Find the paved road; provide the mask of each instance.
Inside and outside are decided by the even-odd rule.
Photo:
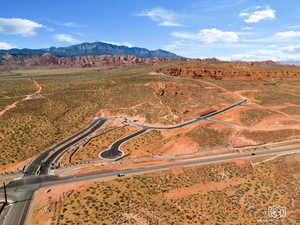
[[[131,122],[128,123],[128,125],[140,127],[141,128],[140,130],[121,139],[120,139],[114,143],[113,143],[109,149],[99,153],[99,158],[106,159],[117,159],[123,156],[123,152],[120,150],[120,146],[125,142],[132,138],[133,138],[142,134],[148,130],[156,129],[161,130],[168,130],[182,128],[186,126],[190,125],[199,121],[202,121],[230,110],[243,104],[247,102],[247,98],[225,108],[208,114],[203,116],[198,117],[192,120],[184,122],[184,123],[178,125],[166,127],[159,127],[147,126]]]
[[[19,199],[15,201],[14,200],[12,204],[8,206],[0,217],[0,224],[21,225],[25,224],[25,222],[33,195],[35,190],[31,190],[25,189],[24,191],[18,190],[14,192],[18,194],[17,199]]]
[[[120,173],[129,174],[141,173],[145,172],[149,172],[157,170],[161,170],[168,169],[173,167],[190,166],[205,164],[210,163],[215,163],[228,160],[248,158],[252,158],[260,156],[264,156],[277,154],[296,153],[300,153],[300,146],[296,147],[277,149],[255,152],[255,155],[252,155],[252,153],[241,153],[225,154],[217,156],[201,158],[199,159],[194,159],[184,160],[176,162],[160,165],[154,166],[142,167],[130,169],[118,170],[114,170],[102,172],[98,172],[67,177],[53,177],[49,179],[46,176],[43,180],[42,186],[46,186],[59,184],[63,184],[81,181],[92,179],[101,178],[112,176],[115,176]]]
[[[120,170],[114,170],[102,172],[97,172],[67,177],[60,177],[44,175],[45,176],[36,176],[26,177],[22,179],[11,182],[7,187],[8,194],[10,199],[14,200],[18,199],[16,203],[12,204],[4,219],[0,217],[0,222],[3,221],[2,225],[24,225],[32,197],[35,191],[41,187],[45,187],[53,185],[70,183],[108,177],[115,176],[119,173],[123,173],[127,175],[131,174],[151,172],[152,171],[169,169],[169,168],[181,166],[192,166],[204,164],[221,162],[228,160],[246,158],[278,154],[295,153],[300,153],[300,147],[281,147],[283,148],[256,152],[254,156],[250,153],[239,153],[227,154],[204,158],[180,161],[161,165]],[[0,199],[3,198],[3,189],[0,187]]]
[[[129,140],[130,139],[142,134],[148,130],[147,128],[144,128],[132,134],[121,139],[120,139],[114,143],[112,145],[109,150],[104,151],[99,154],[100,158],[109,159],[114,159],[120,157],[122,157],[124,153],[123,152],[119,150],[120,145],[125,142]]]
[[[107,120],[106,118],[99,118],[95,120],[94,120],[87,128],[83,129],[77,133],[70,137],[54,145],[41,154],[36,158],[25,168],[24,173],[25,171],[25,176],[30,176],[35,175],[39,172],[41,174],[48,174],[49,169],[51,164],[57,161],[67,149],[80,141],[101,127]]]
[[[24,225],[32,197],[35,191],[41,187],[80,181],[115,176],[119,173],[131,174],[148,172],[158,170],[162,170],[178,166],[188,166],[206,163],[211,163],[238,158],[243,158],[254,157],[249,153],[224,155],[194,160],[189,160],[177,162],[156,166],[122,170],[115,170],[75,176],[69,177],[65,177],[49,176],[48,173],[51,162],[56,162],[69,147],[77,143],[101,127],[109,118],[97,118],[86,128],[67,139],[51,147],[46,151],[40,155],[28,165],[25,171],[27,175],[23,178],[12,182],[7,185],[9,199],[15,201],[8,209],[5,214],[1,214],[0,219],[0,224],[9,225]],[[199,121],[207,119],[236,107],[246,102],[248,100],[244,100],[218,111],[197,118],[175,126],[167,127],[150,127],[139,125],[141,129],[133,134],[132,134],[117,141],[111,146],[111,152],[107,151],[101,155],[108,158],[112,158],[116,155],[120,157],[123,153],[119,150],[121,144],[136,136],[140,135],[150,129],[175,129],[183,127]],[[257,152],[256,155],[266,155],[299,151],[299,148],[285,148],[287,149],[274,150],[261,152]],[[3,191],[0,187],[0,200],[3,196]],[[39,171],[40,171],[39,176],[34,176]]]
[[[87,127],[83,129],[77,133],[66,139],[52,146],[44,152],[42,153],[31,162],[27,166],[24,171],[24,178],[16,181],[14,181],[7,185],[8,190],[10,190],[9,195],[10,200],[14,202],[14,204],[6,208],[1,215],[0,220],[0,224],[8,224],[15,225],[24,224],[25,220],[30,204],[33,194],[37,188],[41,186],[41,182],[43,182],[45,178],[48,182],[52,178],[47,176],[41,176],[43,175],[48,175],[51,164],[57,161],[63,154],[67,150],[72,146],[79,142],[98,129],[108,120],[105,118],[97,118]],[[33,176],[39,174],[40,176]]]

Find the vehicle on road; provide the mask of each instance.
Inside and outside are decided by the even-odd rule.
[[[117,175],[118,177],[122,177],[126,175],[122,173],[118,173]]]
[[[50,165],[50,169],[54,169],[58,168],[58,165],[55,163],[51,163]]]
[[[256,155],[256,153],[251,153],[252,156]]]

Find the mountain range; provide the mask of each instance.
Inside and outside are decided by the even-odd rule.
[[[54,47],[38,49],[27,49],[29,48],[17,49],[17,48],[6,50],[0,50],[0,54],[21,55],[42,55],[48,53],[54,56],[59,57],[85,56],[94,55],[92,56],[101,55],[132,55],[141,58],[163,57],[164,58],[175,58],[180,57],[175,54],[161,49],[155,50],[149,50],[145,48],[131,47],[115,45],[102,42],[98,42],[90,43],[85,42],[80,44],[73,45],[66,47]]]

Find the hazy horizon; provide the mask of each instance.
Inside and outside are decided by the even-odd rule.
[[[23,2],[12,0],[2,6],[2,15],[0,19],[0,49],[21,48],[47,48],[52,46],[59,47],[85,42],[94,42],[99,41],[119,45],[146,48],[151,50],[158,49],[163,49],[188,58],[209,58],[214,57],[226,60],[266,60],[283,61],[300,60],[299,48],[300,26],[297,22],[300,7],[295,0],[290,0],[286,2],[254,0],[219,0],[212,2],[207,0],[197,1],[188,0],[184,2],[177,0],[166,2],[161,0],[151,1],[137,1],[123,2],[119,1],[101,2],[93,0],[78,2],[68,0],[62,1],[40,2],[35,0]]]

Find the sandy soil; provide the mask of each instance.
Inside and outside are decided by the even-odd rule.
[[[17,105],[20,101],[17,101],[13,103],[9,105],[8,105],[1,111],[0,112],[0,118],[2,116],[8,111],[16,107]]]
[[[233,162],[236,163],[237,166],[241,168],[245,166],[246,166],[247,162],[247,160],[243,159],[234,159]]]
[[[184,171],[183,167],[174,167],[176,168],[171,168],[170,170],[173,176],[175,177],[184,173]]]
[[[23,100],[23,101],[28,100],[30,100],[34,98],[35,97],[41,97],[40,92],[41,94],[42,88],[42,87],[36,80],[32,80],[34,84],[37,88],[38,90],[32,94],[26,96]]]
[[[74,183],[59,185],[44,188],[40,188],[36,193],[35,191],[34,200],[28,213],[27,225],[50,225],[55,212],[57,209],[57,203],[60,199],[60,198],[64,197],[66,193],[72,190],[78,190],[82,188],[87,185],[94,183],[96,181],[90,180],[92,181],[86,181]],[[51,190],[48,192],[46,191]]]
[[[5,166],[1,165],[0,168],[0,173],[5,173],[14,172],[19,169],[23,168],[31,159],[32,158],[19,162],[15,163],[12,163],[8,165],[3,165]]]
[[[198,151],[199,151],[199,144],[189,137],[180,137],[178,138],[174,138],[169,142],[161,147],[159,151],[165,155],[170,155],[183,154],[192,153]]]
[[[221,190],[229,186],[233,186],[235,185],[244,183],[247,180],[245,179],[239,178],[241,179],[235,179],[229,180],[222,182],[208,182],[204,184],[197,184],[186,188],[182,188],[174,190],[172,190],[166,193],[162,194],[162,198],[167,199],[176,199],[185,197],[191,195],[201,192],[201,193],[205,193],[211,191]]]
[[[40,92],[41,94],[42,87],[37,81],[33,80],[32,80],[34,84],[37,88],[38,90],[32,94],[28,95],[26,95],[26,97],[21,100],[17,101],[15,101],[15,102],[11,104],[6,106],[1,112],[0,110],[0,117],[4,115],[5,113],[14,108],[17,107],[17,106],[20,102],[30,100],[34,98],[35,97],[41,97]]]

